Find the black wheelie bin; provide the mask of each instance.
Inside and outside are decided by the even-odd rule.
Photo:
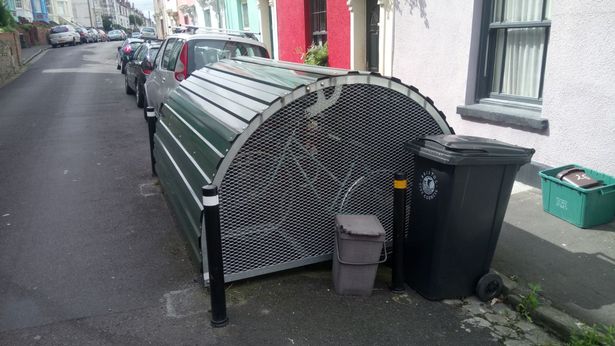
[[[489,300],[501,293],[502,281],[498,275],[489,271],[516,174],[520,166],[530,161],[534,150],[484,138],[454,135],[437,135],[424,137],[406,144],[406,149],[415,154],[415,166],[411,189],[412,196],[410,225],[405,244],[405,277],[408,284],[427,299],[436,300],[465,297],[475,293],[483,301]]]

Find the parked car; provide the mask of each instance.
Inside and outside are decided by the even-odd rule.
[[[122,40],[124,39],[121,31],[119,30],[110,30],[107,35],[110,41]]]
[[[131,33],[131,38],[141,38],[141,33],[137,31]]]
[[[121,29],[120,30],[120,31],[122,34],[123,39],[127,39],[128,37],[127,33],[125,31]]]
[[[142,27],[140,31],[142,40],[143,39],[156,39],[157,37],[155,30],[155,28],[151,27]]]
[[[80,27],[74,29],[79,33],[80,37],[80,43],[89,43],[93,42],[93,39],[89,31],[84,28]]]
[[[87,28],[88,32],[91,34],[94,41],[95,42],[101,42],[100,35],[96,29],[94,28]]]
[[[154,62],[153,70],[145,84],[145,97],[146,105],[153,106],[157,115],[169,94],[185,79],[194,71],[219,60],[236,56],[249,56],[269,58],[269,54],[263,43],[256,40],[244,37],[240,34],[236,35],[230,34],[174,34],[165,39]]]
[[[60,46],[68,45],[69,44],[73,46],[81,42],[81,36],[72,25],[58,25],[60,26],[55,26],[50,29],[49,40],[53,48]]]
[[[135,51],[144,41],[140,39],[128,38],[123,42],[122,46],[118,46],[117,61],[117,69],[121,70],[121,74],[125,74],[125,70],[126,64],[133,55]]]
[[[134,54],[129,60],[126,66],[125,85],[125,90],[127,94],[135,94],[137,106],[141,108],[144,106],[144,85],[148,76],[150,75],[153,69],[153,62],[161,46],[161,42],[145,42],[136,50]]]
[[[104,30],[101,29],[97,29],[97,31],[98,31],[102,41],[104,42],[108,42],[109,40],[109,39],[107,35]]]

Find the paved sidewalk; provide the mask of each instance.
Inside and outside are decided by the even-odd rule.
[[[46,44],[42,45],[33,46],[29,48],[22,48],[21,53],[21,65],[26,64],[35,56],[39,54],[43,51],[50,48],[52,46]]]
[[[538,283],[542,288],[542,295],[551,302],[554,307],[590,325],[594,324],[615,325],[615,222],[590,229],[580,229],[543,211],[540,190],[531,188],[522,189],[511,197],[492,267],[502,273],[518,278],[521,284]]]

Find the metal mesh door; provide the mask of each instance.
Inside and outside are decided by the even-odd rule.
[[[241,148],[224,177],[220,189],[222,242],[225,274],[230,276],[256,270],[260,273],[311,263],[316,259],[324,260],[333,252],[334,215],[340,213],[377,215],[387,232],[387,242],[392,238],[392,178],[395,171],[413,172],[412,156],[403,149],[403,143],[424,135],[443,134],[442,129],[425,109],[406,96],[390,89],[368,84],[352,84],[339,87],[337,91],[332,87],[323,90],[318,105],[316,92],[310,93],[281,109],[257,129]],[[325,96],[329,107],[318,107]]]

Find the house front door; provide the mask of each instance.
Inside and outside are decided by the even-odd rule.
[[[367,40],[366,44],[367,58],[367,66],[369,71],[378,72],[379,62],[379,23],[380,7],[378,4],[378,0],[367,0],[366,15],[367,13],[366,27],[367,31],[366,36]]]

